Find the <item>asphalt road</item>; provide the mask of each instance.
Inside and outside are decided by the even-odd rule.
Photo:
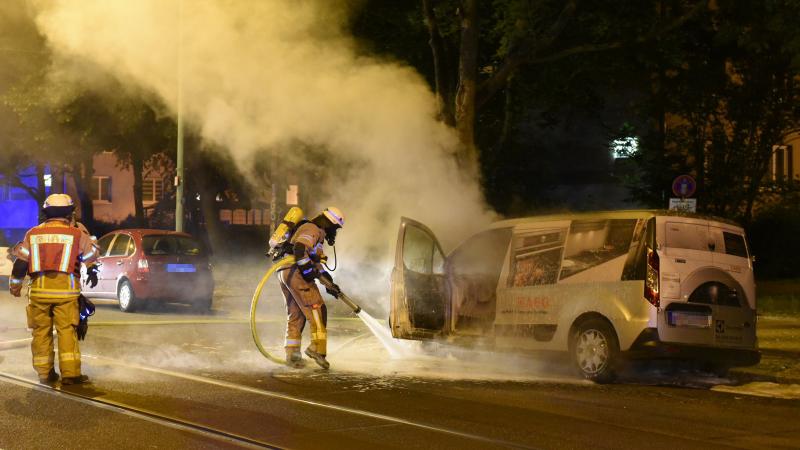
[[[264,446],[287,448],[672,448],[797,448],[800,444],[800,400],[752,396],[733,388],[731,393],[712,390],[712,386],[736,383],[693,372],[665,373],[659,368],[631,372],[615,385],[596,385],[576,379],[562,363],[517,355],[499,355],[432,346],[403,348],[406,357],[394,360],[357,318],[340,316],[332,318],[329,330],[331,371],[323,371],[310,365],[300,371],[270,364],[254,348],[246,319],[247,298],[231,297],[218,300],[213,314],[197,316],[177,304],[125,315],[111,305],[100,305],[83,347],[84,371],[92,377],[93,384],[55,391],[26,384],[19,379],[35,379],[25,342],[24,302],[0,296],[0,341],[9,343],[0,352],[0,405],[0,449],[60,448],[232,448]],[[280,350],[283,327],[280,316],[268,314],[260,320],[260,331],[269,350]],[[264,310],[276,313],[275,298]]]

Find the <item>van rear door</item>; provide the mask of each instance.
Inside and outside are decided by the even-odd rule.
[[[407,339],[426,339],[442,333],[449,318],[450,302],[445,288],[444,261],[444,254],[438,241],[430,229],[419,222],[403,217],[399,228],[394,267],[391,280],[392,288],[390,318],[390,326],[393,337]]]
[[[682,281],[691,274],[702,268],[713,265],[713,254],[715,242],[710,232],[707,220],[679,217],[665,217],[665,231],[663,251],[661,258],[660,282],[661,298],[668,301],[682,299]]]
[[[743,296],[747,298],[750,308],[755,308],[755,301],[754,282],[752,270],[752,263],[749,256],[748,248],[743,229],[725,224],[711,223],[710,228],[710,234],[716,243],[713,258],[714,265],[724,270],[734,278],[744,288]]]

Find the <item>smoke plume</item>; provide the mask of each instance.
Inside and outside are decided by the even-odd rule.
[[[209,0],[194,1],[128,0],[36,1],[37,23],[61,63],[54,72],[72,72],[71,79],[92,80],[89,67],[99,67],[129,85],[157,95],[174,115],[177,110],[180,84],[185,118],[210,143],[228,150],[246,174],[257,151],[280,151],[281,160],[297,170],[321,164],[329,169],[323,175],[325,198],[310,199],[317,206],[338,205],[347,215],[346,229],[339,235],[340,255],[345,266],[376,269],[369,275],[385,278],[400,215],[413,217],[438,230],[446,248],[491,218],[482,199],[477,175],[460,173],[452,158],[459,144],[454,131],[436,120],[435,98],[423,78],[407,65],[363,54],[346,29],[348,9],[345,3],[326,0],[265,0],[261,1]],[[306,146],[322,149],[310,162]]]

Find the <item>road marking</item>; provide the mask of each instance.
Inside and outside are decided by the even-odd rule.
[[[25,338],[21,339],[0,342],[0,350],[8,350],[12,349],[25,347],[31,344],[32,338]]]
[[[256,388],[248,386],[200,376],[182,373],[160,368],[140,365],[101,356],[84,354],[83,357],[100,361],[106,361],[116,365],[159,374],[236,390],[270,398],[275,398],[292,402],[361,416],[409,426],[487,443],[514,448],[535,449],[535,447],[492,438],[412,421],[398,417],[327,403],[310,400],[283,393]]]
[[[120,321],[100,321],[98,322],[90,321],[90,327],[125,326],[154,325],[192,325],[196,324],[200,325],[211,324],[250,324],[250,319],[187,319],[185,320],[142,320]],[[329,318],[328,322],[341,322],[360,321],[360,318],[339,317],[341,318]],[[285,322],[286,318],[280,319],[270,319],[258,320],[259,323],[272,323]]]
[[[33,381],[11,374],[0,372],[0,380],[8,383],[53,395],[65,395],[73,401],[130,416],[182,431],[186,431],[249,448],[267,449],[280,449],[280,447],[233,433],[224,431],[189,421],[157,413],[150,410],[138,408],[111,400],[85,396],[75,392],[38,384]]]

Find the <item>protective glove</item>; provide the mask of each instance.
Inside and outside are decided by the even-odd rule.
[[[88,331],[88,320],[86,319],[81,319],[79,322],[78,326],[76,328],[77,339],[80,341],[84,340],[86,335]]]
[[[329,284],[331,285],[326,285],[325,287],[328,294],[338,299],[341,294],[341,290],[337,284],[333,283]]]
[[[319,276],[319,277],[325,287],[328,294],[338,299],[339,295],[341,294],[341,290],[338,285],[334,283],[331,275],[327,272],[322,271]]]
[[[78,299],[79,319],[79,323],[76,329],[78,340],[84,340],[85,337],[88,331],[88,318],[95,313],[95,306],[89,299],[82,295],[80,295]]]
[[[311,282],[315,280],[319,275],[319,273],[314,263],[310,261],[307,264],[298,265],[301,275],[306,282]]]
[[[23,281],[18,279],[10,278],[9,281],[9,291],[13,297],[20,297],[23,285]]]
[[[87,276],[85,284],[93,288],[98,284],[98,271],[97,266],[93,264],[93,265],[87,267]]]

